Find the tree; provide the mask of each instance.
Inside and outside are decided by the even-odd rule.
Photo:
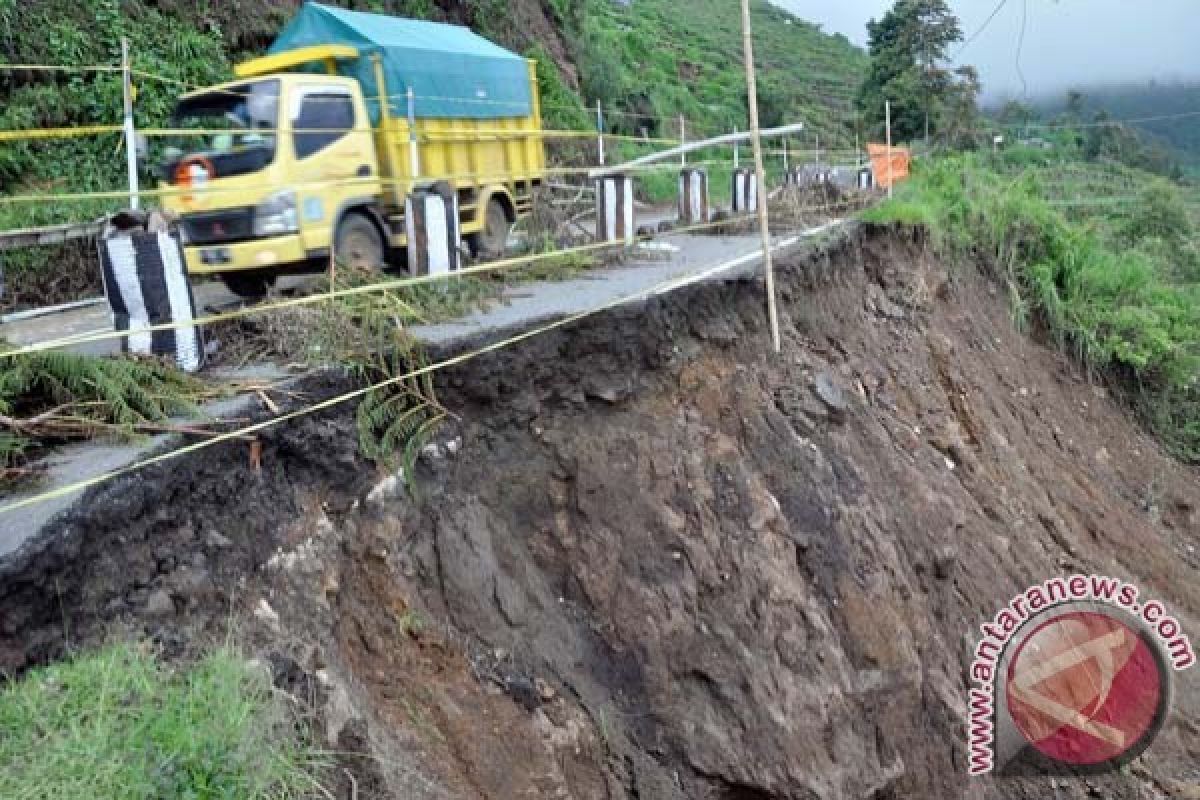
[[[1037,119],[1037,112],[1032,108],[1015,100],[1009,100],[1000,111],[998,119],[1001,124],[1006,126],[1021,127],[1025,126]]]
[[[1072,89],[1067,92],[1067,97],[1065,110],[1067,115],[1072,118],[1077,120],[1083,117],[1085,106],[1085,97],[1083,93],[1076,89]]]
[[[870,66],[856,104],[872,134],[883,132],[886,100],[892,102],[893,139],[903,141],[952,129],[963,130],[972,124],[963,115],[974,117],[979,86],[974,70],[952,70],[946,65],[948,48],[963,38],[961,26],[945,0],[897,0],[894,7],[881,19],[868,22]]]

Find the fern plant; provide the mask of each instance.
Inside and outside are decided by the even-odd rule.
[[[136,358],[103,358],[63,352],[48,352],[17,356],[4,356],[0,376],[0,468],[11,469],[22,463],[37,446],[59,441],[90,438],[103,432],[126,437],[135,434],[140,426],[162,422],[173,415],[191,412],[205,391],[201,383],[162,361]],[[7,347],[0,341],[0,352]]]
[[[356,428],[361,452],[366,457],[392,470],[399,464],[410,477],[420,450],[436,432],[447,413],[438,400],[430,373],[404,377],[427,365],[421,346],[406,330],[406,325],[421,317],[406,293],[392,291],[342,297],[328,304],[316,336],[319,351],[327,358],[343,366],[357,382],[378,387],[365,394],[356,411]],[[378,276],[338,268],[334,282],[335,288],[348,288],[366,281],[377,282]]]

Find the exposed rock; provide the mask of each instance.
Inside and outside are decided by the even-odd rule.
[[[377,508],[385,505],[402,497],[406,491],[407,479],[404,470],[400,469],[393,474],[386,477],[374,486],[367,495],[366,500],[367,504]]]
[[[813,389],[817,396],[835,419],[843,419],[850,406],[846,393],[839,381],[833,374],[827,371],[823,371],[816,376],[813,385]]]
[[[219,549],[226,549],[233,546],[232,540],[220,533],[214,530],[210,530],[205,536],[205,542],[210,548]]]
[[[948,545],[940,547],[936,552],[934,559],[934,574],[940,580],[946,580],[952,577],[957,567],[957,559],[958,555],[956,550],[953,546]]]
[[[253,610],[254,617],[271,629],[277,631],[281,628],[281,621],[279,615],[271,605],[265,598],[261,598]]]
[[[176,611],[174,602],[169,592],[163,589],[158,589],[151,592],[147,597],[142,611],[148,616],[159,617],[173,615]]]
[[[344,729],[359,717],[346,687],[339,683],[330,691],[328,699],[322,710],[324,721],[326,741],[330,747],[336,747]]]

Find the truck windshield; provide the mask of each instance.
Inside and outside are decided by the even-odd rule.
[[[163,178],[174,183],[177,169],[181,161],[190,156],[202,157],[215,171],[213,178],[248,174],[263,169],[274,161],[276,151],[280,88],[279,80],[267,80],[243,84],[189,97],[181,101],[172,117],[172,127],[196,133],[177,136],[166,153],[166,162],[163,166]]]

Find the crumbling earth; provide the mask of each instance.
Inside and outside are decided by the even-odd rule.
[[[1193,798],[1200,789],[1200,699],[1190,675],[1182,675],[1167,728],[1145,756],[1122,774],[1077,778],[967,780],[964,732],[967,668],[979,625],[1024,587],[1056,575],[1092,571],[1123,577],[1165,602],[1195,637],[1200,606],[1200,495],[1195,472],[1164,455],[1101,386],[1084,379],[1066,358],[1014,331],[998,291],[974,269],[948,270],[929,256],[920,232],[854,227],[815,251],[788,256],[779,267],[784,348],[771,353],[758,280],[696,285],[475,359],[439,376],[442,402],[458,417],[423,454],[416,476],[381,476],[358,457],[349,413],[310,419],[267,435],[256,470],[241,444],[155,469],[96,491],[49,536],[4,567],[0,587],[0,664],[18,670],[125,629],[160,641],[168,655],[183,658],[230,630],[272,669],[276,682],[319,713],[316,731],[344,756],[333,780],[344,798],[710,798],[725,800],[836,798]]]

